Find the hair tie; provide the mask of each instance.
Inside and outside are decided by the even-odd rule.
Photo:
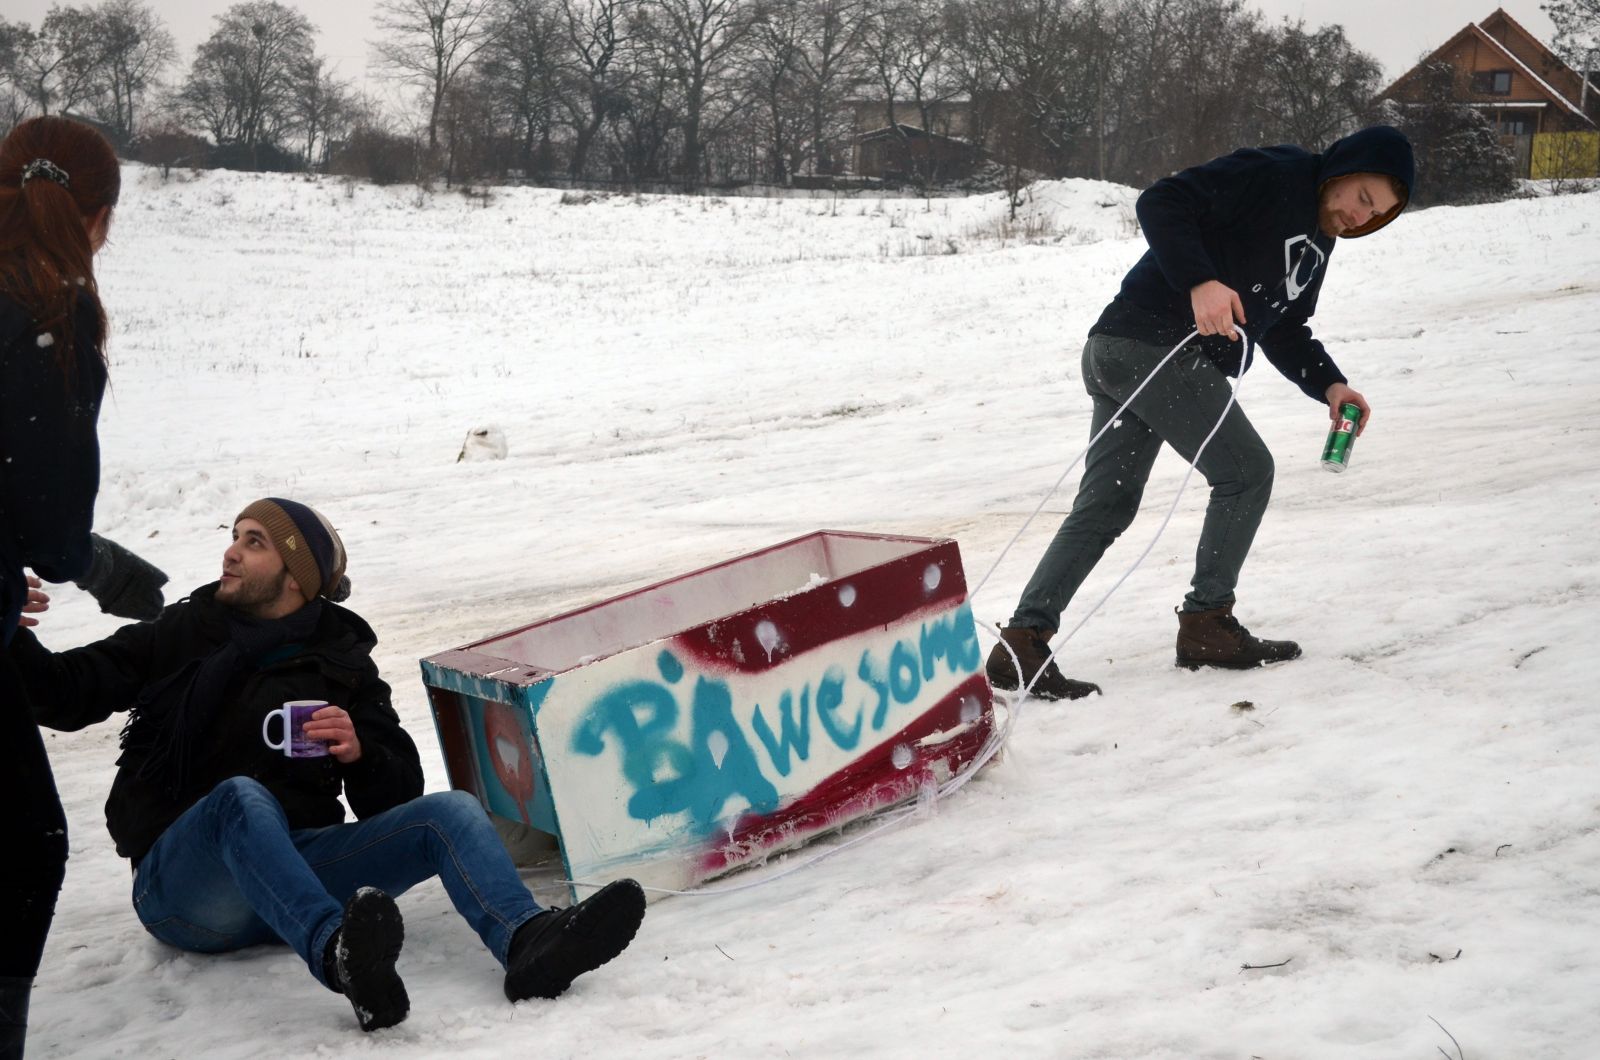
[[[70,187],[70,181],[68,173],[48,159],[38,158],[28,163],[23,167],[19,187],[24,186],[31,180],[37,177],[43,177],[55,182],[64,188]]]

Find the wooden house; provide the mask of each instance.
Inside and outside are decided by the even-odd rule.
[[[1403,103],[1417,101],[1425,66],[1444,62],[1456,70],[1455,91],[1459,101],[1482,111],[1514,149],[1523,175],[1535,178],[1600,176],[1600,75],[1575,71],[1503,9],[1496,9],[1488,18],[1467,25],[1381,93],[1379,98]]]

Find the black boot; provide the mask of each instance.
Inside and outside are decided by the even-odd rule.
[[[403,921],[394,900],[378,888],[362,887],[345,903],[343,922],[329,941],[324,957],[324,974],[330,986],[348,998],[363,1030],[368,1032],[396,1025],[409,1015],[409,997],[395,967],[404,939]]]
[[[1098,685],[1065,677],[1051,659],[1047,636],[1033,628],[1008,626],[1000,629],[1001,643],[996,644],[989,654],[986,665],[986,674],[992,687],[1008,691],[1031,685],[1031,695],[1044,700],[1077,699],[1101,691]],[[1012,651],[1018,661],[1013,662]],[[1022,666],[1019,676],[1018,663]]]
[[[1231,604],[1201,612],[1178,611],[1180,627],[1176,644],[1176,665],[1194,670],[1204,666],[1234,669],[1245,669],[1299,658],[1301,648],[1292,641],[1263,640],[1255,637],[1233,617]]]
[[[29,1005],[33,981],[32,977],[0,977],[0,1060],[22,1060],[26,1037]]]
[[[645,909],[644,893],[639,884],[629,878],[609,883],[590,897],[567,909],[549,909],[523,924],[515,933],[509,950],[504,988],[507,998],[514,1002],[530,998],[552,999],[563,993],[577,976],[596,969],[621,953],[633,939],[642,921]]]

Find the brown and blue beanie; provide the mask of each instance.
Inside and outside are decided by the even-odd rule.
[[[324,516],[307,505],[281,498],[265,498],[251,503],[238,514],[235,524],[248,517],[262,524],[308,601],[320,596],[335,602],[343,601],[350,593],[350,581],[345,575],[347,559],[342,540],[333,526]]]

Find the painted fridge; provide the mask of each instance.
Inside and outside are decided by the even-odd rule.
[[[955,541],[820,530],[808,535],[424,659],[422,671],[451,783],[476,795],[491,814],[553,838],[576,889],[627,876],[662,889],[683,889],[911,797],[974,762],[994,732],[996,717]]]

